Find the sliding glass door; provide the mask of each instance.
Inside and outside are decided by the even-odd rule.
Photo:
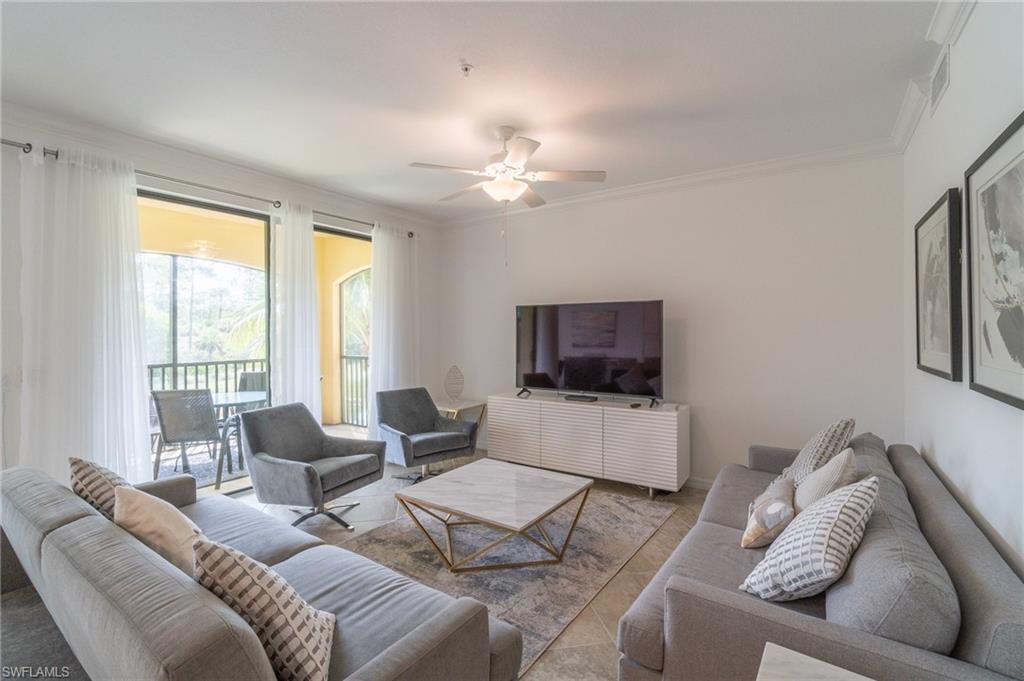
[[[139,207],[141,289],[144,303],[145,339],[149,386],[152,391],[208,390],[219,430],[225,437],[214,443],[186,431],[197,424],[182,423],[181,418],[197,418],[174,412],[184,408],[171,400],[158,406],[151,398],[151,421],[155,475],[164,477],[187,466],[202,486],[216,483],[218,466],[224,482],[245,477],[245,471],[238,466],[239,450],[231,419],[238,411],[269,404],[268,223],[267,216],[140,192]],[[170,436],[171,442],[160,442],[161,425]],[[231,449],[232,462],[222,459],[221,449]]]

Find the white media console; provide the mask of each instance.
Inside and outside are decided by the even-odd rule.
[[[689,476],[690,466],[689,406],[663,402],[650,409],[646,399],[636,399],[642,406],[632,409],[628,401],[600,400],[593,402],[572,402],[557,394],[535,392],[527,398],[519,398],[513,393],[493,395],[488,398],[488,456],[510,462],[635,484],[653,489],[679,491]]]

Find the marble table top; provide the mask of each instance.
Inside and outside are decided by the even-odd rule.
[[[481,459],[474,462],[405,488],[396,493],[396,497],[434,509],[479,521],[519,533],[593,484],[592,479],[488,459]]]
[[[756,681],[873,681],[867,677],[857,674],[775,644],[768,641],[765,647]]]

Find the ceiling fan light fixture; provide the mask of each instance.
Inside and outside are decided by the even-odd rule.
[[[526,183],[506,176],[501,176],[482,185],[483,190],[493,199],[500,202],[515,201],[524,193],[528,186]]]

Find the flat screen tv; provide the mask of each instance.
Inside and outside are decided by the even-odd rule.
[[[645,301],[535,305],[519,305],[516,309],[516,371],[517,387],[522,388],[662,398],[663,304],[661,300]]]

